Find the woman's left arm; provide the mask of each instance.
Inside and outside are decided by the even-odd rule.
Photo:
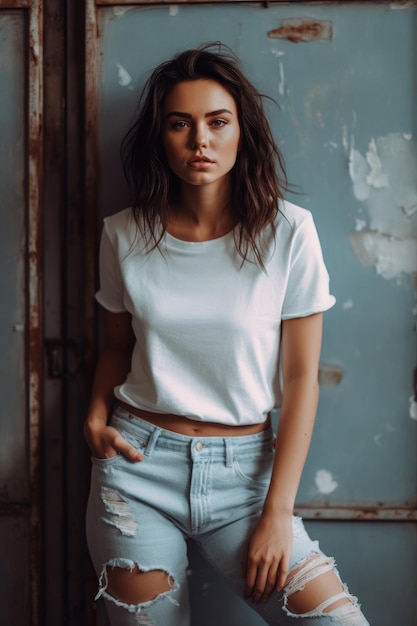
[[[318,373],[322,333],[322,313],[306,317],[290,319],[282,322],[281,352],[283,383],[283,398],[278,427],[274,465],[269,489],[264,505],[262,515],[251,536],[245,549],[242,560],[243,574],[246,580],[245,589],[245,596],[254,602],[267,600],[274,588],[281,591],[288,575],[289,563],[292,544],[292,518],[296,495],[311,439],[317,408],[319,392]]]

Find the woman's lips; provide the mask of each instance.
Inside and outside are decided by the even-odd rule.
[[[189,166],[195,169],[206,169],[211,166],[214,162],[215,161],[213,161],[207,157],[196,157],[192,159],[188,162]]]

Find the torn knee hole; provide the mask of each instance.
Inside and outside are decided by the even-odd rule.
[[[105,592],[113,598],[122,603],[132,605],[136,605],[149,602],[172,590],[174,586],[174,580],[166,571],[157,569],[148,571],[142,571],[136,564],[130,567],[108,564],[103,567],[102,574],[100,578],[100,590],[98,596]]]
[[[285,589],[285,600],[288,610],[295,614],[307,614],[311,613],[318,614],[329,612],[346,604],[352,604],[352,600],[347,593],[334,568],[334,560],[317,553],[308,558],[303,564],[292,571],[287,578]]]

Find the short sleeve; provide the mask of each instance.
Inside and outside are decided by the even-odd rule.
[[[99,272],[100,286],[99,290],[96,294],[96,300],[106,309],[111,312],[117,313],[126,311],[124,303],[124,288],[120,270],[119,260],[105,227],[104,225],[101,237],[99,257]]]
[[[335,302],[335,297],[329,293],[329,276],[323,258],[321,246],[311,213],[306,210],[304,219],[295,228],[290,248],[290,254],[287,287],[282,310],[282,319],[287,319],[306,316],[325,311],[333,306]]]

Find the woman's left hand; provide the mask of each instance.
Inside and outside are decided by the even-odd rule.
[[[264,513],[257,524],[246,545],[242,557],[242,573],[246,581],[244,593],[245,598],[255,602],[266,602],[273,590],[281,591],[284,585],[288,575],[290,556],[292,545],[292,514],[286,513],[274,514]]]

